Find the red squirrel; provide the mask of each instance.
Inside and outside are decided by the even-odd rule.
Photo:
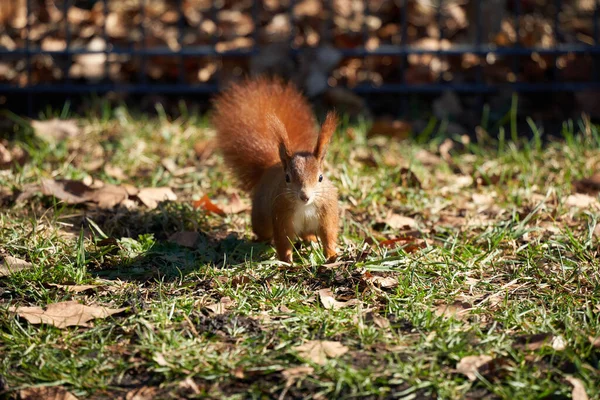
[[[338,118],[335,112],[329,112],[319,131],[309,103],[293,84],[274,79],[260,78],[248,78],[240,83],[235,83],[216,97],[213,103],[212,123],[216,130],[216,142],[226,164],[236,176],[242,189],[250,192],[252,200],[252,228],[259,241],[274,241],[279,260],[292,264],[293,241],[298,238],[308,241],[315,241],[317,235],[321,241],[326,258],[330,261],[335,260],[339,226],[338,193],[336,188],[324,174],[324,160],[331,137],[336,129]]]

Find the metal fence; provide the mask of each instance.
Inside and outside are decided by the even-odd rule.
[[[186,35],[197,28],[186,13],[197,4],[190,0],[164,0],[165,26],[173,39],[169,45],[150,43],[148,6],[157,3],[153,0],[135,0],[136,6],[120,17],[123,21],[111,21],[111,14],[119,3],[111,0],[45,0],[2,0],[4,9],[3,27],[0,32],[9,37],[19,35],[10,45],[0,40],[0,64],[12,66],[10,70],[0,68],[0,94],[102,93],[111,91],[131,93],[162,93],[183,94],[216,92],[222,83],[218,76],[226,63],[247,63],[248,59],[258,56],[266,45],[262,38],[269,23],[263,14],[269,6],[269,0],[249,2],[210,2],[207,8],[200,11],[202,23],[213,21],[205,42],[186,44]],[[579,31],[569,32],[570,40],[564,40],[563,27],[567,23],[562,12],[565,6],[577,14],[577,7],[566,1],[555,0],[543,1],[505,0],[503,7],[511,11],[500,16],[516,30],[516,40],[502,44],[491,41],[486,33],[488,16],[484,0],[457,3],[469,9],[469,42],[448,43],[443,46],[422,46],[410,37],[410,29],[424,36],[435,34],[433,39],[441,43],[446,38],[443,23],[447,17],[446,6],[457,2],[438,0],[429,4],[433,26],[412,28],[410,20],[415,14],[417,0],[390,1],[398,40],[375,46],[368,46],[369,35],[374,31],[368,25],[370,14],[379,12],[386,1],[347,1],[343,4],[361,3],[362,21],[353,36],[358,38],[358,44],[343,47],[333,38],[337,1],[331,0],[322,2],[283,0],[275,5],[289,24],[289,32],[277,38],[278,42],[286,44],[289,57],[294,58],[327,44],[332,45],[343,60],[354,59],[394,60],[388,68],[394,70],[375,83],[365,80],[349,84],[345,79],[329,80],[328,85],[340,84],[360,93],[428,93],[449,90],[469,93],[484,94],[506,89],[521,92],[600,90],[600,0],[588,0],[582,21],[588,21],[583,40]],[[441,73],[424,80],[406,78],[411,65],[410,57],[430,56],[442,61],[459,60],[467,55],[475,59],[461,80]],[[252,29],[243,33],[244,42],[242,47],[217,46],[223,33],[218,24],[218,14],[222,9],[242,4],[242,14],[251,19]],[[549,44],[528,46],[521,41],[523,20],[538,12],[522,9],[533,4],[555,12],[554,17],[546,17],[544,28]],[[315,17],[320,26],[318,42],[295,44],[295,38],[305,33],[304,28],[296,23],[304,17],[296,15],[302,2],[321,10]],[[85,62],[79,75],[73,73],[73,65],[83,56],[97,56],[96,64],[101,63],[101,73],[93,79],[86,79]],[[36,31],[41,20],[54,20],[53,26],[60,28],[60,42],[54,49],[44,35]],[[114,40],[110,25],[122,22],[135,31],[135,38],[124,44]],[[79,23],[87,24],[85,18],[95,18],[87,44],[75,33],[77,16],[72,13],[75,8],[83,13]],[[486,76],[487,60],[502,59],[506,66],[505,78],[490,79]],[[522,79],[524,66],[532,59],[543,60],[547,65],[536,79]],[[190,82],[187,77],[190,67],[200,70],[207,60],[217,64],[206,74],[209,78]],[[111,67],[119,63],[124,71],[128,62],[136,65],[122,80],[111,78]],[[569,59],[587,65],[584,73],[564,73],[564,65]],[[168,65],[166,76],[153,77],[149,72],[157,61]],[[11,28],[11,20],[24,12],[15,9],[19,4],[24,7],[25,23]],[[40,64],[48,63],[51,77],[46,79],[36,71]],[[52,3],[51,13],[43,18],[39,15],[48,2]],[[95,37],[103,45],[96,48],[88,45]]]

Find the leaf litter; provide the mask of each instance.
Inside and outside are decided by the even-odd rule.
[[[360,303],[359,299],[353,299],[346,301],[338,301],[334,298],[333,293],[331,288],[322,289],[318,290],[318,294],[322,304],[326,309],[332,309],[337,310],[346,307],[352,306]]]
[[[341,343],[336,341],[318,340],[311,340],[299,346],[294,347],[293,350],[297,352],[300,357],[304,359],[309,360],[318,365],[325,365],[328,359],[339,357],[347,352],[350,349]]]
[[[25,270],[32,268],[33,264],[24,260],[15,257],[9,256],[3,256],[0,260],[0,277],[7,276],[13,273]]]
[[[55,326],[61,329],[72,326],[90,327],[89,321],[100,318],[104,318],[128,310],[125,308],[112,309],[107,307],[97,306],[87,306],[75,301],[65,301],[67,302],[53,303],[48,305],[45,310],[38,306],[28,307],[9,307],[9,311],[13,312],[33,324],[46,324]]]
[[[138,189],[129,185],[123,185],[119,186],[110,184],[101,184],[96,187],[92,187],[81,181],[69,180],[64,180],[42,179],[39,186],[35,185],[27,189],[28,194],[23,196],[19,196],[18,200],[22,201],[27,199],[38,190],[44,195],[51,196],[68,204],[74,205],[87,203],[94,204],[100,208],[107,209],[111,209],[117,206],[122,205],[128,207],[136,203],[132,200],[137,200],[150,209],[156,208],[161,201],[173,201],[177,200],[176,194],[169,187],[162,187],[144,188]]]

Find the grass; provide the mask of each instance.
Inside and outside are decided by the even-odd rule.
[[[34,267],[0,279],[0,385],[8,399],[33,386],[62,386],[79,398],[121,398],[145,391],[158,398],[303,398],[508,399],[571,398],[570,376],[582,381],[589,398],[600,398],[600,349],[591,342],[600,335],[600,283],[596,229],[600,208],[571,206],[572,182],[597,172],[600,161],[599,129],[585,120],[565,123],[562,138],[545,142],[531,121],[532,139],[521,140],[509,115],[510,141],[481,135],[477,142],[456,142],[450,158],[435,156],[443,135],[399,142],[384,138],[367,138],[365,123],[341,127],[330,149],[328,173],[339,188],[342,208],[341,265],[326,266],[319,247],[301,247],[296,257],[301,263],[293,267],[278,264],[272,247],[253,243],[248,212],[222,217],[193,208],[193,201],[205,194],[219,201],[237,190],[217,153],[198,161],[193,147],[213,134],[204,119],[195,115],[171,121],[163,112],[152,118],[132,114],[123,106],[76,118],[84,134],[61,142],[43,143],[17,117],[9,146],[25,147],[30,157],[23,166],[0,171],[0,186],[8,189],[0,219],[0,253],[29,261]],[[72,206],[39,194],[19,203],[13,196],[43,178],[61,178],[138,186],[170,186],[179,200],[161,203],[156,210],[144,208],[104,210],[86,206]],[[42,306],[68,300],[116,308],[127,307],[127,312],[93,322],[91,326],[60,329],[47,325],[34,325],[8,311],[8,306]],[[295,348],[309,340],[340,341],[349,351],[320,365],[300,356]],[[480,368],[472,381],[456,370],[462,358],[489,354],[494,360]],[[338,301],[359,300],[359,304],[334,310],[324,308],[316,292],[331,287]],[[190,248],[167,241],[171,234],[182,231],[201,232],[196,245]],[[381,223],[390,212],[413,218],[417,228],[397,228]],[[74,294],[49,284],[98,284],[98,288]],[[224,314],[213,313],[209,306],[228,296],[233,303]],[[168,171],[160,161],[170,157],[179,168],[193,167],[181,176]],[[387,289],[369,283],[373,276],[390,277],[398,284]],[[408,247],[387,248],[380,241],[408,236]],[[122,169],[123,177],[108,176],[99,159]],[[307,373],[288,380],[290,369],[310,365]],[[406,179],[410,170],[418,179]]]

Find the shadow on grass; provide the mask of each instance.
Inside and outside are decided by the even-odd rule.
[[[85,259],[85,264],[92,275],[105,279],[116,279],[141,282],[157,279],[168,281],[176,280],[191,273],[201,273],[205,266],[226,268],[249,261],[262,261],[269,257],[270,244],[247,240],[230,231],[231,226],[224,221],[207,216],[203,211],[195,210],[187,205],[173,202],[162,202],[156,210],[131,210],[121,207],[110,210],[96,210],[77,217],[73,225],[90,232],[91,239],[95,242],[95,246],[78,256]],[[177,233],[185,235],[185,239],[180,240],[173,239],[172,235]]]

